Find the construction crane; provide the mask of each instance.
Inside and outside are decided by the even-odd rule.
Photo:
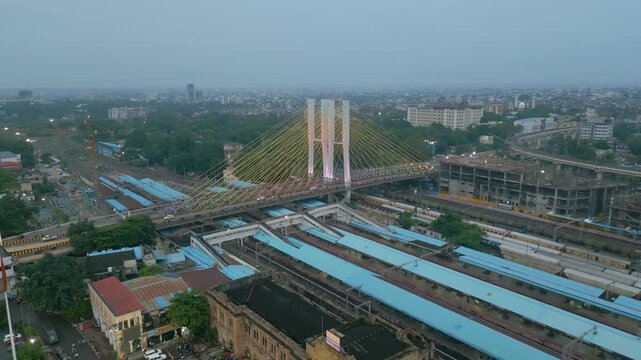
[[[98,182],[97,167],[97,160],[96,158],[97,154],[96,135],[93,129],[91,117],[88,115],[85,121],[87,141],[88,161],[90,169],[90,181],[93,185],[94,191],[97,191]]]

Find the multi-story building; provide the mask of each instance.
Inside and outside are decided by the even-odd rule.
[[[221,344],[232,350],[235,354],[258,360],[345,360],[368,359],[368,355],[376,354],[376,359],[389,359],[418,360],[423,358],[422,353],[415,347],[399,340],[394,332],[380,325],[360,321],[344,323],[322,307],[283,287],[265,275],[258,275],[218,286],[207,293],[211,309],[211,324],[217,329]]]
[[[505,111],[507,107],[505,103],[490,103],[484,105],[484,111],[486,112],[490,112],[499,114],[503,114]]]
[[[480,124],[480,121],[483,115],[483,108],[479,107],[437,107],[429,108],[407,107],[407,121],[414,126],[428,126],[432,124],[441,124],[449,128],[463,130],[471,126]]]
[[[608,142],[613,140],[613,125],[611,121],[603,119],[589,119],[581,122],[579,124],[578,136],[579,140],[592,141],[606,141]]]
[[[12,171],[17,172],[22,169],[21,156],[20,154],[15,154],[9,151],[0,151],[0,167]]]
[[[142,319],[142,306],[127,287],[126,287],[115,277],[109,277],[89,284],[89,296],[93,314],[99,328],[105,335],[116,353],[118,359],[124,359],[127,354],[137,351],[141,349]]]
[[[188,103],[194,103],[195,101],[195,88],[194,84],[191,84],[191,83],[187,85],[186,90],[187,88],[186,98]]]
[[[167,316],[167,308],[170,304],[170,300],[176,293],[188,291],[188,285],[180,278],[170,278],[160,275],[151,276],[138,278],[121,283],[116,277],[112,276],[89,284],[89,295],[93,314],[98,326],[108,339],[119,359],[125,359],[128,355],[157,344],[174,339],[180,335],[178,327],[171,324]]]
[[[540,213],[553,213],[559,215],[574,217],[590,217],[607,211],[610,199],[613,195],[625,192],[629,188],[626,183],[602,180],[563,173],[556,173],[564,170],[538,168],[531,163],[519,162],[484,154],[471,157],[453,157],[441,160],[440,191],[459,197],[479,200],[505,206],[521,208]]]
[[[146,118],[149,112],[149,110],[145,107],[116,107],[108,109],[108,116],[110,120],[120,121],[138,118]]]
[[[514,125],[522,126],[521,134],[525,134],[543,131],[553,129],[555,124],[553,118],[527,118],[514,121]]]

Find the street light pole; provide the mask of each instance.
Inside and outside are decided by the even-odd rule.
[[[12,323],[9,305],[7,293],[7,289],[5,289],[4,293],[6,308],[9,331],[11,345],[12,355],[13,360],[17,360],[17,356],[15,346],[15,340],[13,331],[12,327]]]

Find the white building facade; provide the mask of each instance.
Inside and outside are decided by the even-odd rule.
[[[414,126],[428,126],[435,123],[441,124],[448,128],[463,130],[471,126],[480,124],[480,121],[483,115],[483,108],[477,107],[442,107],[428,108],[408,107],[407,112],[407,121]]]
[[[579,140],[592,141],[612,141],[613,137],[613,126],[611,122],[604,121],[602,122],[596,122],[582,121],[579,126],[578,136]]]

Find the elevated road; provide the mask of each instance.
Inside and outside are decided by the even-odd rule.
[[[132,211],[128,215],[145,215],[150,217],[158,230],[187,225],[215,218],[227,216],[248,211],[331,194],[339,193],[371,186],[394,182],[421,178],[429,174],[432,168],[427,166],[419,171],[389,173],[385,175],[368,178],[355,179],[348,187],[342,182],[330,183],[326,185],[314,186],[300,190],[293,190],[287,184],[280,186],[278,195],[263,196],[255,197],[261,194],[251,190],[237,190],[241,192],[246,191],[246,196],[240,196],[236,203],[188,213],[177,213],[174,218],[166,219],[162,211],[168,204],[159,205]],[[28,233],[3,239],[1,246],[20,263],[36,261],[46,253],[62,254],[70,252],[72,248],[66,235],[70,222],[62,225],[41,229]],[[122,214],[112,214],[89,219],[98,227],[108,226],[122,221],[126,215]],[[57,237],[51,240],[45,240],[47,235]],[[67,249],[61,253],[60,249]]]
[[[564,128],[548,130],[540,132],[532,133],[514,137],[506,140],[506,142],[512,151],[531,158],[550,162],[558,164],[587,169],[600,173],[609,173],[637,177],[641,177],[641,170],[635,170],[618,167],[599,165],[592,163],[555,155],[532,149],[521,144],[527,140],[538,137],[545,137],[556,134],[572,131],[576,131],[578,127],[572,127],[568,128]]]

